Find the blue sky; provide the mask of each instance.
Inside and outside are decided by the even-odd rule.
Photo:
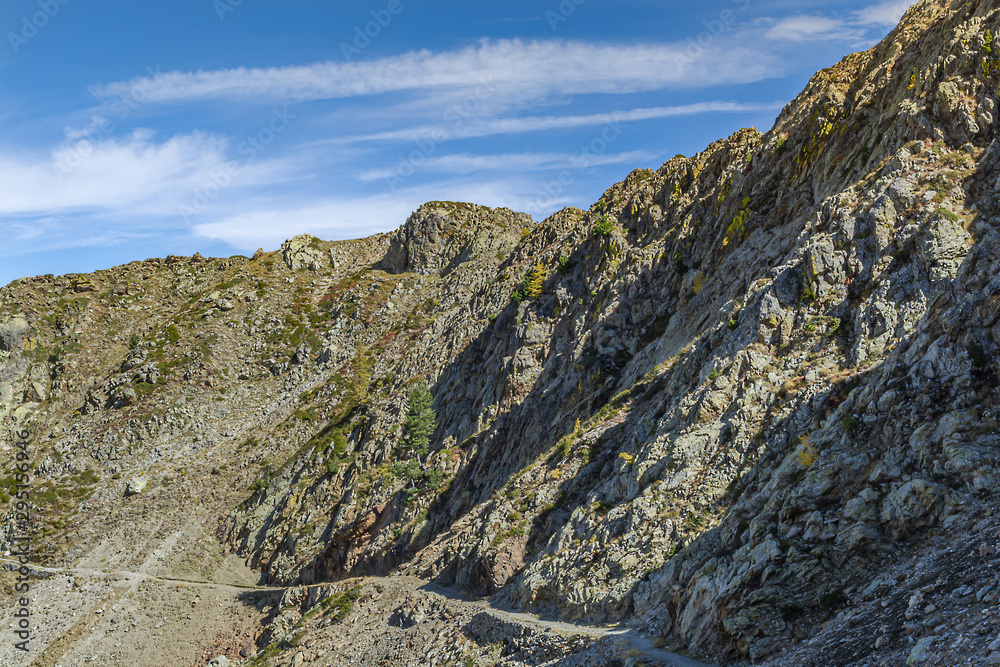
[[[275,248],[286,238],[305,232],[329,239],[358,237],[396,228],[425,200],[460,200],[527,211],[539,220],[566,205],[589,206],[607,187],[639,167],[657,167],[676,153],[690,155],[741,127],[770,128],[780,108],[798,93],[813,72],[883,38],[910,4],[905,0],[711,0],[703,2],[636,0],[564,0],[479,3],[421,0],[366,0],[349,3],[314,0],[90,0],[5,0],[0,9],[0,285],[25,275],[88,271],[149,257],[195,253],[222,256]]]

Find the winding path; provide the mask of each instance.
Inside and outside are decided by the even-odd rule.
[[[196,586],[225,590],[268,592],[282,592],[291,587],[269,587],[232,584],[224,584],[213,582],[152,575],[147,573],[115,570],[108,571],[96,570],[85,568],[52,568],[29,563],[25,565],[31,572],[52,574],[53,575],[64,574],[103,577],[114,576],[126,578],[136,581],[154,581],[166,583]],[[21,567],[21,563],[5,558],[0,558],[0,563],[11,564],[13,568],[3,568],[10,570],[15,570]]]
[[[423,590],[479,607],[499,618],[546,630],[552,630],[563,633],[586,636],[596,639],[608,637],[620,637],[628,641],[631,647],[646,656],[657,660],[668,667],[710,667],[706,664],[656,647],[652,639],[631,628],[623,627],[613,628],[581,625],[559,621],[547,620],[531,614],[512,611],[485,600],[471,601],[455,590],[431,583],[424,583]]]
[[[619,637],[627,641],[633,649],[669,667],[710,667],[706,664],[656,647],[652,639],[630,628],[619,627],[613,628],[581,625],[559,621],[547,620],[531,614],[512,611],[485,600],[470,600],[455,590],[411,577],[406,577],[413,580],[416,587],[431,593],[477,607],[501,619],[545,630],[599,639],[609,637]],[[129,579],[133,582],[152,581],[189,586],[199,586],[213,589],[267,593],[283,592],[293,587],[272,587],[224,584],[214,582],[158,576],[140,572],[120,571],[106,571],[83,568],[53,568],[29,563],[25,566],[33,573],[62,574],[101,577],[115,576]],[[0,563],[5,564],[3,569],[14,570],[22,566],[20,562],[0,557]]]

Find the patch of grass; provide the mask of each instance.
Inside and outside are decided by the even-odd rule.
[[[947,208],[942,207],[937,209],[936,213],[939,215],[952,222],[957,222],[960,220],[959,216]]]
[[[140,399],[145,398],[153,394],[156,389],[156,385],[146,382],[138,382],[133,385],[133,388],[137,395]]]
[[[361,595],[361,586],[357,585],[346,591],[329,596],[319,604],[332,623],[338,623],[346,619],[353,609],[354,605]]]
[[[310,422],[315,421],[318,417],[317,412],[318,408],[314,406],[307,409],[299,409],[294,412],[294,418],[303,421]]]
[[[221,284],[218,288],[220,291],[229,289],[241,283],[246,282],[247,278],[244,276],[237,276]]]

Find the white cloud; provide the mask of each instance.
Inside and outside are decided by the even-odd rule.
[[[893,27],[897,25],[906,11],[913,3],[911,0],[888,0],[890,1],[880,3],[854,13],[857,19],[860,24],[884,27]]]
[[[465,174],[476,171],[495,170],[506,170],[519,173],[531,171],[580,168],[581,164],[573,158],[579,158],[578,154],[556,153],[529,153],[490,155],[477,155],[465,153],[425,159],[420,166],[420,170],[459,174]],[[631,151],[622,153],[587,156],[585,166],[589,167],[631,163],[647,162],[656,158],[656,154],[648,151]],[[362,181],[370,181],[398,176],[398,167],[365,171],[357,177]]]
[[[821,40],[834,40],[855,39],[860,36],[858,32],[849,28],[844,21],[825,17],[800,15],[788,17],[777,21],[765,32],[765,38],[770,40],[781,41],[803,42]]]
[[[33,156],[0,154],[0,214],[13,218],[99,211],[130,215],[177,215],[181,201],[195,189],[205,185],[211,174],[222,171],[229,160],[227,139],[205,133],[189,133],[158,141],[152,131],[140,130],[122,138],[91,142],[75,131],[67,132],[72,139],[47,155]],[[245,166],[238,178],[239,186],[248,186],[264,182],[275,182],[289,176],[294,166],[277,160],[260,161]]]
[[[746,113],[779,111],[785,106],[786,102],[756,103],[714,102],[702,102],[686,105],[646,108],[585,115],[559,116],[534,116],[514,118],[489,119],[477,121],[471,120],[459,123],[457,127],[448,124],[419,126],[398,130],[327,140],[320,143],[350,143],[364,141],[409,141],[425,139],[440,141],[522,133],[549,130],[561,130],[582,127],[590,127],[711,113]]]
[[[177,71],[92,87],[92,92],[103,99],[123,95],[138,86],[147,91],[147,100],[160,102],[223,99],[273,103],[344,98],[413,90],[431,96],[443,89],[474,89],[482,85],[515,93],[523,98],[543,98],[550,95],[597,93],[615,94],[656,90],[669,87],[704,87],[718,84],[754,82],[780,73],[783,65],[772,56],[746,47],[700,48],[692,54],[690,45],[611,45],[558,41],[485,40],[459,50],[437,53],[426,50],[365,62],[326,62],[305,66],[266,68],[242,68],[186,73]]]
[[[365,199],[328,201],[297,207],[254,209],[228,216],[218,221],[193,225],[192,233],[198,237],[222,241],[240,250],[251,251],[259,247],[275,248],[292,235],[311,234],[321,238],[342,238],[362,237],[378,231],[385,231],[399,226],[414,208],[413,204],[386,196]]]
[[[375,233],[393,230],[403,224],[411,213],[424,203],[434,200],[467,201],[487,206],[505,206],[517,210],[528,206],[529,200],[517,194],[517,188],[508,183],[437,183],[390,194],[353,198],[330,198],[299,206],[289,206],[279,202],[234,214],[217,221],[194,225],[192,231],[195,236],[224,242],[242,251],[252,251],[258,247],[275,248],[292,235],[309,233],[327,239],[361,238]]]
[[[800,43],[824,40],[836,40],[853,42],[857,45],[869,43],[872,30],[896,26],[907,9],[913,4],[911,0],[888,0],[854,12],[841,18],[813,15],[799,15],[789,16],[779,19],[759,19],[756,23],[757,28],[764,27],[763,38],[770,41]]]

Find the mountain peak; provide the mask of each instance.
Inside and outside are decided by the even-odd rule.
[[[380,265],[391,273],[415,272],[430,275],[447,275],[459,264],[484,255],[507,255],[520,239],[534,224],[530,216],[504,208],[491,208],[469,203],[434,201],[423,205],[391,236],[389,250]]]

